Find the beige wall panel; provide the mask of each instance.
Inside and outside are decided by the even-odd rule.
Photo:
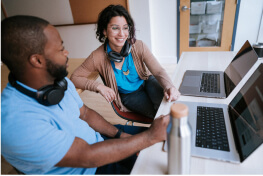
[[[52,24],[54,25],[73,24],[73,19],[69,2],[68,0],[2,0],[2,2],[7,14],[7,16],[22,15],[30,15],[39,17],[43,18],[47,20]]]
[[[69,58],[87,58],[91,53],[94,50],[102,44],[96,39],[96,35],[95,33],[96,29],[96,25],[94,24],[87,24],[85,25],[80,25],[62,26],[58,26],[56,27],[58,30],[64,43],[65,49],[69,51]]]
[[[127,9],[127,0],[69,0],[71,7],[72,12],[75,24],[88,24],[95,23],[97,22],[98,14],[106,7],[111,4],[119,4],[123,6]]]

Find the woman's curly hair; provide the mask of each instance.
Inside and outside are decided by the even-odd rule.
[[[134,22],[127,10],[122,6],[120,5],[110,5],[107,7],[102,11],[100,13],[98,17],[97,26],[96,37],[100,42],[104,43],[106,40],[106,38],[104,34],[103,35],[103,31],[107,29],[108,23],[110,22],[111,18],[118,16],[123,16],[126,20],[129,26],[129,43],[133,44],[136,40],[135,35],[135,29]]]

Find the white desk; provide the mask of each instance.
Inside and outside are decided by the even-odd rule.
[[[195,157],[191,157],[191,174],[263,174],[263,145],[262,145],[247,158],[243,163],[239,164],[235,164],[227,162],[220,161]],[[172,78],[174,85],[178,89],[181,83],[185,70],[203,70],[224,71],[233,58],[237,52],[187,52],[183,53],[177,66],[174,74]],[[131,174],[167,174],[167,152],[163,152],[162,149],[163,143],[158,143],[154,145],[141,151],[135,164]],[[194,101],[198,102],[221,103],[228,104],[236,94],[241,86],[243,86],[246,81],[241,81],[240,83],[228,97],[227,99],[221,99],[207,98],[187,96],[181,96],[178,101]],[[168,114],[170,111],[170,107],[173,103],[169,103],[163,100],[155,117],[157,117],[163,114]],[[259,63],[257,62],[252,68],[249,72],[244,78],[244,80],[247,80],[253,72],[253,71]]]

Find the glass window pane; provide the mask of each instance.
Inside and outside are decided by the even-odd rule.
[[[189,46],[192,47],[216,47],[221,46],[222,27],[223,23],[224,14],[225,0],[209,1],[195,0],[191,0],[190,18],[189,35]]]

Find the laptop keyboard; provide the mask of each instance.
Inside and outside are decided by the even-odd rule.
[[[200,92],[213,93],[219,93],[220,91],[220,75],[216,73],[203,73],[202,76],[200,91]]]
[[[229,149],[229,145],[227,136],[225,123],[224,119],[223,110],[222,108],[206,107],[198,106],[197,109],[197,119],[196,140],[196,147],[199,147],[213,149],[226,151],[230,151]]]

